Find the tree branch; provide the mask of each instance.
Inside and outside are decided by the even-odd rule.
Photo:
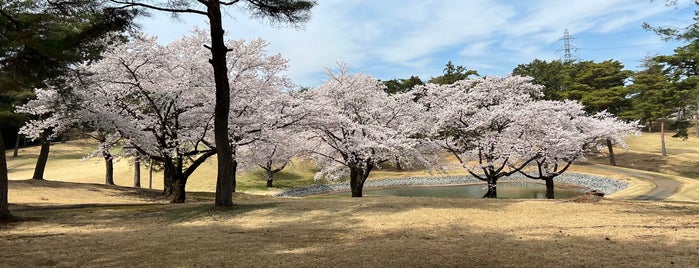
[[[123,5],[120,8],[141,7],[154,10],[166,12],[179,13],[188,13],[201,15],[208,16],[207,12],[199,10],[187,8],[182,9],[162,7],[148,4],[131,1],[127,1],[111,0],[114,4]]]

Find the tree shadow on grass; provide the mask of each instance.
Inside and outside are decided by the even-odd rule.
[[[0,235],[0,247],[11,250],[0,251],[0,266],[37,266],[48,263],[58,266],[105,266],[116,267],[149,266],[208,267],[229,266],[252,267],[540,267],[642,267],[653,266],[694,267],[699,261],[699,241],[689,225],[679,230],[684,236],[673,236],[670,230],[658,235],[647,230],[632,229],[626,234],[623,222],[607,222],[603,224],[547,227],[547,219],[541,219],[542,226],[516,226],[511,229],[497,228],[509,219],[491,214],[493,227],[486,227],[448,215],[438,218],[419,218],[402,220],[403,225],[395,225],[389,219],[397,214],[431,208],[481,209],[496,212],[511,202],[451,202],[436,206],[424,198],[368,198],[341,200],[283,200],[264,202],[242,203],[228,209],[220,209],[207,204],[166,205],[166,212],[177,217],[158,214],[142,214],[132,217],[133,211],[117,210],[95,215],[95,221],[112,218],[111,225],[90,226],[100,231],[71,233],[72,229],[36,234],[21,232]],[[630,207],[628,213],[643,214],[655,208]],[[77,214],[56,223],[88,220]],[[669,209],[666,216],[690,217]],[[382,215],[386,217],[367,217],[367,215]],[[46,219],[48,223],[58,220]]]

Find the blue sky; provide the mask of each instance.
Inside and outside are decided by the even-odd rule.
[[[506,76],[519,64],[528,63],[535,59],[552,60],[563,58],[561,38],[566,28],[574,39],[571,44],[578,49],[572,52],[578,59],[600,61],[615,59],[625,64],[627,69],[636,70],[646,55],[670,54],[680,43],[662,41],[656,34],[641,29],[642,22],[658,25],[684,27],[692,22],[694,6],[690,0],[680,0],[677,7],[667,7],[663,0],[535,0],[529,1],[507,0],[351,0],[318,0],[318,5],[312,9],[312,19],[299,29],[272,25],[263,20],[249,18],[245,12],[234,7],[227,10],[223,21],[229,39],[251,39],[260,37],[270,42],[268,54],[279,54],[290,60],[289,77],[299,86],[319,86],[324,80],[323,68],[335,66],[337,62],[346,62],[353,71],[366,73],[383,80],[418,75],[424,80],[441,75],[447,61],[478,71],[482,75]],[[205,29],[208,25],[204,16],[190,15],[182,16],[179,21],[170,19],[168,14],[154,12],[152,17],[138,20],[146,33],[158,36],[160,43],[166,43],[185,35],[196,25]]]

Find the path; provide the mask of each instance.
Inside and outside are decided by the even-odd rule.
[[[645,194],[635,198],[637,200],[649,200],[660,201],[665,199],[677,192],[682,184],[678,181],[670,179],[660,176],[654,176],[641,172],[628,169],[605,165],[593,165],[589,167],[598,169],[616,172],[627,175],[639,178],[646,179],[656,185],[655,189]]]

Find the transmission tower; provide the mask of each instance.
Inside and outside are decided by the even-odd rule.
[[[557,50],[556,52],[564,51],[564,56],[563,58],[565,63],[570,63],[574,61],[577,57],[571,53],[574,51],[578,51],[579,49],[571,44],[571,40],[572,41],[576,39],[570,35],[568,30],[566,29],[565,29],[563,37],[557,40],[557,42],[563,41],[563,48]]]

